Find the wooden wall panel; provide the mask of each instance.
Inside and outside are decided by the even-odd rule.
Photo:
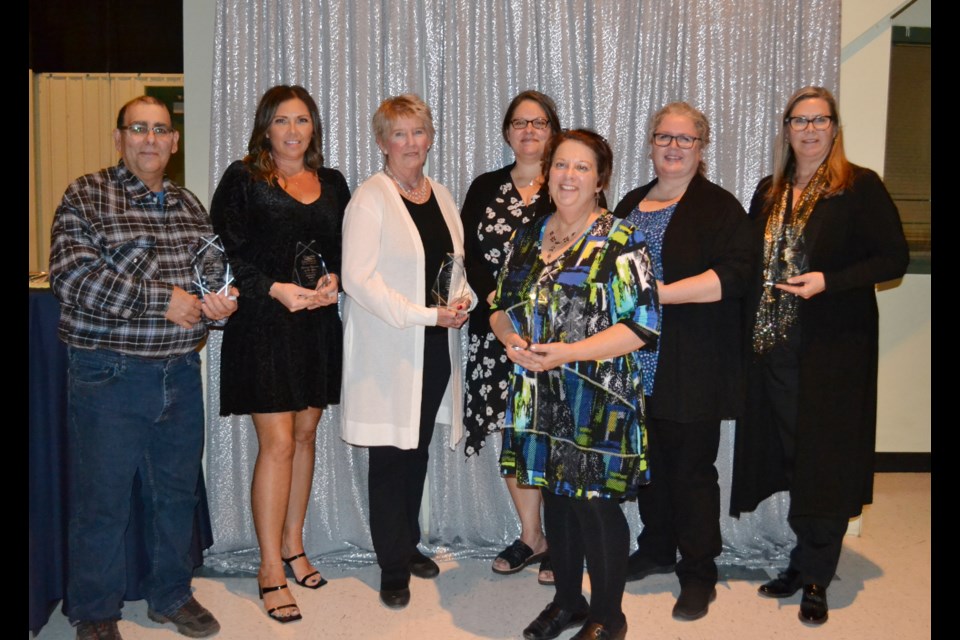
[[[48,266],[50,229],[55,210],[67,186],[79,176],[116,163],[118,157],[112,137],[117,111],[128,100],[144,93],[147,86],[180,86],[184,83],[182,74],[109,74],[55,73],[31,74],[30,114],[31,176],[29,205],[30,227],[30,270],[45,270]]]

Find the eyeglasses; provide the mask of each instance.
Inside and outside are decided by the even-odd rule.
[[[822,131],[830,128],[834,120],[833,116],[821,115],[809,116],[811,117],[799,116],[792,116],[785,118],[785,124],[789,124],[790,128],[795,131],[805,131],[810,123],[815,130]]]
[[[689,149],[693,147],[695,142],[702,138],[681,134],[682,135],[673,135],[662,133],[654,133],[652,136],[653,143],[657,146],[662,147],[668,147],[675,139],[677,146],[681,149]]]
[[[127,131],[131,135],[135,137],[145,137],[151,130],[157,138],[164,138],[170,135],[174,132],[174,129],[166,126],[159,125],[151,127],[143,124],[131,124],[133,125],[120,126],[118,129]]]
[[[549,121],[545,118],[538,118],[530,119],[516,118],[509,121],[513,129],[525,129],[528,124],[532,124],[535,129],[541,130],[547,128],[549,125]]]

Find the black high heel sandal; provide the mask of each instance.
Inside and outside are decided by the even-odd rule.
[[[267,615],[271,618],[281,623],[287,623],[303,619],[299,610],[296,614],[285,616],[275,615],[279,610],[294,608],[299,609],[298,604],[287,604],[271,608],[266,610]],[[284,589],[288,589],[288,585],[285,584],[271,587],[262,587],[258,582],[258,589],[259,597],[262,601],[264,593],[268,593]]]
[[[328,581],[321,577],[320,581],[315,584],[311,584],[306,581],[313,577],[313,576],[320,575],[320,571],[314,571],[308,574],[301,579],[298,579],[292,566],[292,562],[302,557],[306,557],[305,551],[301,553],[288,558],[281,558],[284,563],[289,567],[295,582],[300,586],[311,589],[318,589],[328,583]]]

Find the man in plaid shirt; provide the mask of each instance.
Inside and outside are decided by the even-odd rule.
[[[126,587],[124,540],[135,473],[140,472],[145,519],[144,533],[150,569],[141,586],[152,621],[174,623],[181,634],[203,638],[219,631],[219,622],[192,597],[190,548],[204,433],[204,420],[199,353],[209,325],[221,322],[237,309],[236,290],[199,296],[190,265],[197,249],[213,234],[207,213],[193,194],[171,182],[163,173],[179,139],[166,106],[155,98],[141,95],[121,107],[112,137],[122,160],[117,165],[77,179],[67,189],[54,217],[49,271],[52,289],[62,305],[58,336],[68,345],[69,371],[69,460],[71,484],[68,579],[65,607],[79,639],[120,639],[117,623]]]

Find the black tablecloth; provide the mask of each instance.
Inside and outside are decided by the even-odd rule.
[[[31,289],[29,295],[29,500],[29,630],[37,634],[46,623],[57,604],[65,596],[68,510],[68,493],[66,469],[67,423],[67,364],[66,347],[57,337],[59,303],[49,290]],[[125,539],[127,574],[127,587],[124,600],[141,600],[140,583],[146,572],[147,558],[143,542],[142,508],[137,477],[131,493],[131,516]],[[196,568],[203,564],[203,550],[210,547],[213,541],[205,488],[201,472],[197,488],[199,502],[195,516],[191,553]]]

